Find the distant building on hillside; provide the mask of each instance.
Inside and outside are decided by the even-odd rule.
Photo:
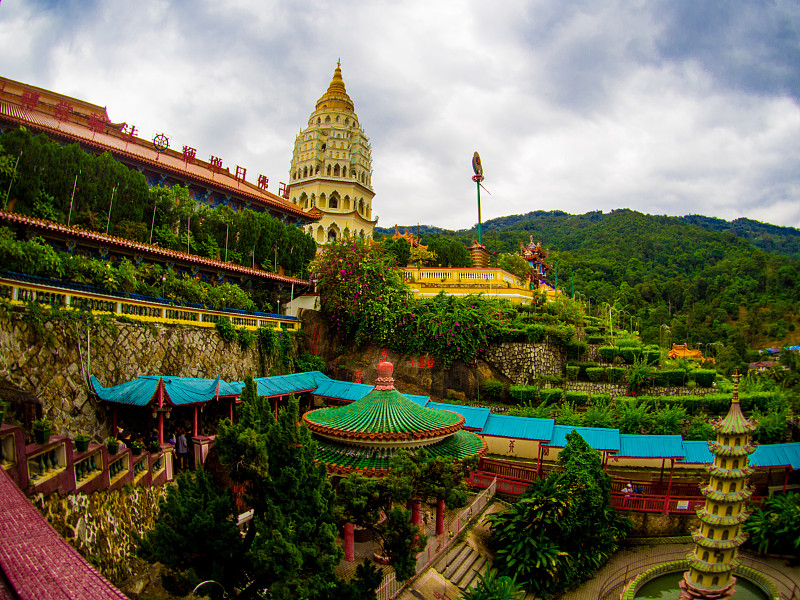
[[[318,244],[328,243],[343,235],[370,239],[378,218],[372,218],[372,202],[375,194],[371,186],[372,165],[371,146],[354,110],[354,104],[347,93],[339,64],[337,64],[332,80],[326,92],[317,102],[306,127],[297,136],[290,167],[291,203],[306,211],[317,223],[306,225],[306,231],[312,235]]]

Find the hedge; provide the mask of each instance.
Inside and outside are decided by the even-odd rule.
[[[652,366],[658,364],[660,360],[661,356],[661,349],[657,348],[645,348],[643,351],[643,356],[647,364]]]
[[[690,377],[699,385],[703,387],[711,387],[716,379],[716,371],[712,369],[698,369],[690,372]]]
[[[565,346],[572,340],[575,335],[575,331],[576,329],[574,325],[545,325],[546,336],[553,342],[560,345]]]
[[[636,358],[641,357],[642,353],[641,347],[634,347],[629,346],[625,347],[619,347],[619,356],[628,364],[633,364]]]
[[[606,393],[591,394],[591,400],[593,405],[603,404],[608,405],[610,402],[611,398],[610,394]]]
[[[578,377],[580,371],[580,367],[576,365],[566,365],[566,372],[567,380],[572,381],[576,381]]]
[[[602,346],[597,350],[603,360],[608,363],[612,362],[617,355],[619,349],[614,346]]]
[[[505,388],[505,384],[503,382],[493,379],[488,379],[483,382],[481,386],[481,394],[487,399],[491,401],[496,401],[500,399]]]
[[[621,348],[625,348],[629,347],[640,348],[642,343],[635,339],[627,338],[629,339],[622,339],[618,340],[616,345]]]
[[[587,372],[587,368],[599,367],[601,364],[594,362],[574,362],[573,366],[579,366],[578,380],[584,380],[588,379]]]
[[[603,367],[591,367],[586,369],[586,374],[589,381],[593,382],[597,382],[601,381],[605,370]]]
[[[552,404],[559,403],[563,396],[563,390],[559,388],[539,388],[539,396],[543,404]]]
[[[565,391],[565,398],[566,402],[572,403],[578,406],[585,406],[588,402],[590,396],[588,392],[576,391]]]
[[[535,386],[519,385],[511,385],[509,388],[509,395],[516,403],[521,404],[535,400],[537,397],[537,389]]]
[[[605,369],[607,380],[611,383],[617,383],[622,381],[624,377],[626,369],[619,367],[609,367]]]
[[[597,345],[601,344],[605,342],[605,337],[601,335],[587,335],[586,340],[588,344]]]
[[[529,342],[534,343],[539,343],[544,341],[545,337],[545,326],[538,324],[531,324],[526,327],[527,338]]]
[[[581,355],[585,354],[588,350],[588,346],[585,341],[571,340],[566,344],[566,351],[568,359],[579,359]]]

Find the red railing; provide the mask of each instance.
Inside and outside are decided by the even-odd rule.
[[[492,473],[505,478],[509,478],[524,481],[534,481],[538,479],[536,468],[532,465],[501,460],[497,460],[482,458],[479,463],[478,470],[483,472]],[[546,476],[546,472],[542,471],[542,477]]]

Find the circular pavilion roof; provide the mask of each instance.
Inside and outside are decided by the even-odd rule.
[[[393,366],[389,361],[378,364],[378,378],[376,387],[364,397],[346,406],[317,409],[302,415],[306,426],[314,433],[334,442],[339,441],[353,445],[372,446],[380,445],[399,446],[420,446],[436,442],[461,430],[465,421],[464,417],[449,411],[425,408],[414,403],[394,388],[392,376]]]

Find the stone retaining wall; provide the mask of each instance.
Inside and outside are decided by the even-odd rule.
[[[507,377],[515,384],[524,385],[532,384],[540,375],[561,375],[566,361],[566,351],[559,346],[547,343],[533,343],[509,342],[489,346],[486,350],[483,358]]]
[[[625,385],[593,382],[575,381],[567,381],[561,387],[566,391],[578,391],[587,392],[590,394],[601,394],[605,393],[610,395],[612,399],[618,396],[625,396],[627,389]],[[651,396],[703,396],[717,391],[716,388],[697,387],[691,388],[683,386],[677,387],[656,386],[644,389],[640,395]]]
[[[118,491],[101,491],[90,494],[71,494],[64,497],[54,493],[47,496],[39,494],[32,498],[33,502],[51,525],[75,548],[107,577],[116,584],[146,568],[146,562],[136,556],[136,539],[155,526],[159,501],[167,492],[167,486],[149,487],[128,487]]]

